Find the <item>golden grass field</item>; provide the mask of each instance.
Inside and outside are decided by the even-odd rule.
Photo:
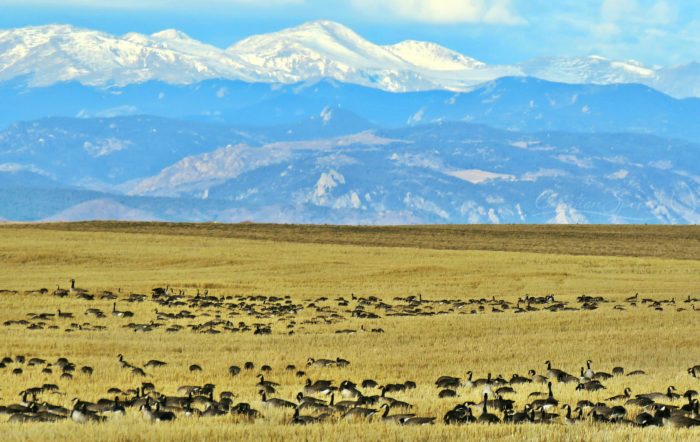
[[[459,398],[439,400],[434,382],[441,375],[463,376],[471,369],[475,376],[525,374],[532,368],[544,374],[546,359],[573,374],[591,358],[596,369],[610,371],[613,366],[645,370],[646,377],[613,377],[602,392],[578,392],[572,384],[554,384],[554,392],[560,403],[575,404],[579,399],[603,400],[631,386],[633,393],[664,391],[673,384],[681,393],[700,384],[685,371],[700,362],[700,313],[683,299],[700,296],[700,231],[699,227],[583,226],[344,228],[327,226],[205,225],[122,223],[78,223],[74,224],[0,225],[0,291],[68,288],[71,276],[89,292],[120,291],[119,308],[133,311],[136,317],[95,319],[82,314],[90,306],[110,312],[112,300],[87,301],[36,294],[0,294],[0,322],[27,318],[27,313],[70,311],[76,318],[45,321],[57,329],[28,330],[20,325],[0,326],[0,357],[22,355],[54,360],[63,355],[77,364],[95,367],[91,377],[78,373],[69,381],[28,368],[20,377],[0,370],[0,406],[19,401],[20,390],[47,382],[58,384],[65,396],[51,396],[51,401],[69,407],[73,397],[96,402],[110,387],[133,388],[143,382],[118,366],[117,353],[138,366],[152,358],[167,361],[169,366],[146,371],[160,392],[173,395],[178,386],[216,383],[217,391],[230,390],[266,416],[250,424],[230,417],[178,419],[174,424],[145,422],[137,411],[101,424],[51,423],[13,424],[0,414],[0,429],[4,440],[479,440],[494,438],[509,440],[699,440],[700,429],[638,428],[616,424],[443,425],[441,416],[459,402],[480,400],[480,390],[459,389]],[[282,384],[277,397],[292,400],[305,381],[284,370],[288,363],[303,369],[308,358],[347,358],[352,364],[346,368],[306,368],[308,378],[339,381],[371,378],[383,383],[413,380],[419,387],[395,396],[414,405],[416,415],[437,417],[436,425],[413,428],[380,422],[334,422],[301,427],[289,425],[292,412],[262,409],[256,393],[257,369],[230,378],[226,368],[249,361],[273,367],[266,377]],[[150,288],[168,285],[192,295],[199,289],[213,295],[285,295],[307,307],[296,317],[233,317],[228,320],[272,324],[272,335],[258,337],[250,333],[198,334],[186,329],[172,334],[159,329],[139,334],[123,326],[130,322],[147,323],[155,318],[153,302],[125,303],[128,293],[150,294]],[[395,297],[422,294],[424,300],[494,297],[515,303],[520,296],[554,294],[558,300],[574,302],[581,293],[610,299],[594,311],[506,313],[449,314],[413,317],[384,315],[379,319],[357,319],[335,302],[338,297],[350,298],[351,294],[378,297],[392,305]],[[641,304],[631,308],[623,300],[635,293],[658,300],[675,298],[676,304],[658,311]],[[546,384],[519,386],[514,397],[519,409],[532,391],[546,391]],[[106,326],[106,331],[64,331],[74,321]],[[203,322],[222,312],[200,309],[197,320],[179,320],[180,325]],[[386,333],[336,334],[339,329],[359,329],[363,324],[366,329],[381,327]],[[336,309],[340,318],[326,317],[307,304],[311,302]],[[202,365],[202,373],[189,373],[190,363]],[[613,310],[615,304],[625,304],[625,311]],[[294,319],[293,336],[286,332]],[[434,311],[447,311],[437,303]]]

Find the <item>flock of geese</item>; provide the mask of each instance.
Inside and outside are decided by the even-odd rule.
[[[0,414],[9,415],[8,421],[13,423],[72,421],[79,423],[99,423],[131,413],[139,413],[147,421],[166,422],[178,419],[232,416],[242,422],[265,419],[266,409],[288,409],[287,423],[304,425],[347,420],[363,422],[386,422],[402,425],[430,425],[441,422],[447,425],[482,424],[582,424],[586,422],[643,427],[656,426],[687,428],[700,426],[698,391],[689,389],[681,394],[673,385],[662,392],[641,392],[633,395],[629,387],[603,401],[591,402],[584,393],[605,389],[604,382],[614,377],[627,377],[632,385],[634,377],[647,375],[641,370],[625,371],[624,367],[615,367],[609,372],[594,370],[590,359],[577,376],[555,367],[547,360],[541,375],[531,368],[526,375],[514,374],[508,380],[500,375],[475,378],[470,370],[463,379],[448,375],[440,376],[435,382],[438,398],[451,398],[457,396],[457,389],[481,400],[460,402],[441,417],[417,415],[413,410],[417,406],[400,398],[402,394],[419,386],[413,381],[381,383],[373,379],[365,379],[358,383],[347,379],[337,384],[332,380],[307,378],[292,400],[275,397],[282,385],[265,377],[273,370],[268,366],[261,366],[255,379],[259,399],[254,403],[236,402],[237,396],[233,391],[219,391],[213,383],[180,386],[172,396],[159,391],[152,382],[143,382],[135,388],[110,387],[106,392],[107,396],[92,402],[75,397],[70,408],[49,402],[56,395],[65,395],[55,383],[26,388],[19,393],[20,401],[0,407]],[[73,373],[92,376],[92,367],[81,367],[64,357],[52,362],[36,357],[3,357],[0,370],[12,369],[13,375],[20,366],[62,371],[61,378],[72,379]],[[306,368],[345,368],[351,362],[341,358],[329,359],[308,358]],[[584,396],[575,403],[563,403],[554,391],[566,388],[568,384],[575,385],[574,391]],[[531,392],[524,403],[518,404],[511,397],[528,384],[541,385],[540,391]],[[122,354],[116,360],[122,369],[143,371],[142,367],[129,363]],[[143,365],[152,369],[168,366],[166,362],[151,359]],[[689,375],[696,379],[700,373],[700,364],[687,369]],[[306,375],[291,364],[286,367],[287,371],[296,371],[298,378]],[[242,370],[233,365],[228,375],[237,377]],[[243,369],[255,373],[255,364],[247,361]]]
[[[536,312],[567,312],[596,310],[604,306],[620,311],[638,308],[646,308],[656,311],[700,311],[696,304],[700,299],[689,296],[682,300],[645,298],[636,294],[619,303],[614,303],[604,297],[583,295],[571,302],[556,299],[554,295],[540,296],[524,295],[514,302],[494,298],[475,298],[464,300],[427,300],[420,296],[395,297],[392,301],[386,301],[376,296],[359,297],[354,295],[332,299],[325,297],[301,301],[292,300],[290,296],[247,296],[239,295],[213,296],[206,291],[189,296],[184,290],[174,291],[170,286],[153,288],[150,295],[134,293],[121,297],[121,289],[116,293],[110,291],[92,292],[75,286],[75,280],[71,279],[70,288],[64,289],[59,286],[52,292],[45,288],[23,292],[11,290],[0,290],[0,295],[51,295],[62,298],[70,297],[88,302],[103,300],[111,301],[111,309],[106,311],[97,307],[87,307],[81,314],[60,310],[48,312],[29,312],[22,318],[6,320],[2,324],[7,327],[23,327],[29,330],[61,330],[57,320],[70,320],[70,325],[63,330],[69,333],[84,331],[102,331],[108,328],[101,320],[110,316],[128,321],[123,326],[136,332],[145,333],[161,330],[168,333],[177,333],[187,329],[194,333],[210,334],[235,333],[272,334],[274,324],[283,324],[280,333],[294,334],[316,325],[338,325],[350,317],[362,319],[376,319],[399,316],[427,316],[453,314],[501,314],[505,313],[524,314]],[[132,310],[118,307],[118,302],[135,303],[151,302],[154,308],[138,315]],[[359,328],[336,328],[335,333],[384,332],[383,328],[363,326]],[[240,321],[242,317],[252,318],[252,322]],[[217,313],[198,313],[204,310],[211,310]],[[185,326],[180,321],[189,321]]]
[[[290,363],[283,369],[306,381],[295,389],[293,397],[279,397],[281,388],[287,391],[294,385],[282,386],[268,378],[273,370],[271,366],[248,363],[228,367],[228,377],[239,377],[246,373],[257,375],[254,387],[258,394],[256,401],[240,402],[233,391],[219,391],[214,383],[180,386],[174,394],[168,394],[149,381],[134,387],[111,387],[95,402],[75,397],[69,407],[54,403],[54,398],[67,394],[54,383],[22,389],[19,402],[0,406],[0,413],[9,416],[9,422],[50,422],[70,420],[80,423],[101,422],[130,413],[138,413],[147,421],[166,422],[184,418],[232,416],[243,421],[266,419],[268,409],[288,410],[287,423],[305,425],[346,420],[391,422],[400,425],[529,423],[534,424],[576,424],[588,422],[646,427],[651,426],[700,427],[698,392],[691,389],[681,393],[673,385],[660,392],[635,391],[635,378],[647,376],[646,372],[615,367],[609,372],[595,370],[590,359],[575,373],[568,373],[547,360],[540,374],[534,368],[507,378],[501,375],[478,378],[470,370],[463,378],[447,375],[436,379],[434,395],[437,400],[452,401],[465,396],[474,400],[460,401],[442,416],[428,416],[415,411],[418,405],[401,396],[418,387],[414,381],[388,382],[320,379],[312,380],[307,373],[332,369],[335,377],[351,362],[338,356],[331,359],[308,358],[303,368]],[[601,297],[582,295],[573,302],[558,300],[552,295],[538,297],[526,295],[514,302],[483,298],[463,300],[427,300],[420,296],[397,297],[389,302],[375,296],[360,297],[356,296],[295,301],[288,296],[213,296],[206,291],[192,295],[166,287],[153,288],[150,295],[92,292],[77,287],[72,279],[70,288],[42,289],[22,294],[75,298],[90,303],[102,300],[110,301],[111,309],[105,311],[92,305],[79,314],[62,310],[27,314],[24,318],[4,321],[6,327],[20,326],[30,330],[62,330],[68,333],[106,330],[111,324],[101,320],[111,315],[121,326],[136,332],[162,331],[175,334],[184,330],[202,334],[243,333],[266,335],[273,332],[293,334],[315,325],[339,325],[349,317],[368,319],[396,316],[425,316],[449,314],[493,314],[597,310],[605,306],[620,311],[636,308],[677,311],[694,310],[697,298],[656,300],[635,295],[618,304]],[[57,374],[61,381],[69,381],[76,376],[93,376],[93,367],[77,364],[64,357],[53,360],[21,356],[7,356],[0,361],[0,376],[22,376],[25,372],[36,371],[46,375]],[[150,360],[138,365],[119,353],[115,363],[135,378],[142,378],[169,365],[166,361]],[[626,379],[631,386],[603,401],[592,402],[586,398],[588,393],[606,389],[605,382],[614,377]],[[337,327],[335,333],[383,333],[383,329],[362,326],[358,329]],[[582,398],[567,404],[558,396],[564,388]],[[513,398],[519,389],[538,388],[519,404]],[[123,303],[153,303],[153,309],[131,309],[117,306]],[[700,364],[687,369],[688,376],[700,379]],[[191,364],[189,372],[203,372],[199,364]],[[15,291],[1,290],[0,294],[22,295]]]

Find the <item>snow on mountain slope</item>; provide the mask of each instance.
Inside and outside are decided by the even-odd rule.
[[[251,69],[231,54],[225,54],[223,50],[190,39],[183,34],[167,31],[148,36],[132,33],[120,38],[101,32],[64,25],[50,25],[48,26],[30,27],[0,32],[0,81],[7,80],[20,76],[28,76],[31,86],[44,86],[58,82],[75,80],[88,85],[123,85],[156,79],[172,83],[190,83],[209,78],[233,78],[251,81],[260,77],[251,75]]]
[[[625,83],[646,83],[657,79],[657,72],[644,66],[640,63],[635,61],[614,61],[598,56],[590,56],[588,57],[553,57],[539,58],[527,61],[519,65],[525,75],[551,81],[570,83],[585,83],[602,84]]]
[[[486,67],[485,63],[479,61],[433,43],[411,40],[407,40],[397,44],[384,47],[390,52],[415,66],[429,70],[454,71],[472,69],[478,69]]]
[[[130,33],[120,37],[101,32],[64,25],[53,25],[0,30],[0,82],[25,76],[30,86],[46,86],[57,82],[74,81],[93,86],[124,85],[154,80],[177,84],[189,84],[212,78],[272,83],[291,83],[327,78],[397,92],[439,89],[458,91],[466,91],[481,83],[507,76],[531,76],[556,82],[609,84],[614,83],[642,83],[677,97],[700,96],[700,85],[697,64],[652,69],[634,61],[617,61],[595,56],[583,57],[545,57],[510,65],[489,65],[433,43],[409,40],[385,46],[372,43],[341,24],[320,20],[272,33],[252,36],[223,49],[200,42],[179,31],[171,29],[148,35]]]

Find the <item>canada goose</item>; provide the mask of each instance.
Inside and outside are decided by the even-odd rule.
[[[593,379],[594,374],[595,376],[595,372],[591,367],[592,362],[590,359],[586,361],[587,367],[587,368],[583,374],[584,377],[588,379]]]
[[[244,369],[247,370],[252,370],[256,367],[255,366],[253,362],[246,362],[244,365]]]
[[[276,398],[272,398],[268,399],[265,390],[260,390],[259,392],[263,406],[277,408],[296,408],[297,406],[296,404],[282,399]]]
[[[231,408],[230,413],[240,415],[248,418],[257,418],[263,416],[256,410],[251,408],[250,404],[246,403],[240,403],[235,406]]]
[[[107,408],[103,410],[103,413],[105,413],[116,416],[122,416],[124,415],[126,411],[124,406],[120,403],[119,398],[115,396],[115,397],[111,404]]]
[[[88,376],[91,376],[93,373],[93,368],[88,366],[82,366],[80,372]]]
[[[192,372],[201,372],[203,371],[201,366],[197,364],[193,364],[189,366],[189,371]]]
[[[319,359],[317,360],[313,358],[308,358],[307,362],[307,366],[310,367],[329,367],[335,365],[336,362],[332,360],[328,359]]]
[[[524,407],[522,412],[517,412],[512,414],[512,423],[525,423],[529,422],[531,423],[535,422],[535,410],[531,408],[529,404],[526,404]],[[512,410],[508,411],[512,413]]]
[[[58,317],[64,319],[73,319],[74,317],[74,315],[72,313],[68,312],[62,312],[59,308],[57,312],[58,313]]]
[[[447,412],[443,418],[443,422],[448,425],[453,424],[460,424],[473,423],[477,420],[472,414],[471,408],[469,407],[469,403],[465,402],[456,406],[451,410]]]
[[[444,389],[439,392],[438,395],[439,398],[450,398],[457,397],[457,393],[455,390],[449,389]]]
[[[336,389],[332,386],[332,382],[325,380],[318,380],[312,383],[311,379],[307,379],[307,380],[303,390],[305,394],[328,394]]]
[[[535,400],[530,404],[533,409],[538,409],[547,410],[555,407],[558,405],[558,401],[554,398],[552,388],[552,383],[548,381],[548,398],[544,399]]]
[[[160,409],[160,404],[156,402],[156,406],[155,410],[151,408],[148,401],[139,408],[145,418],[148,420],[158,422],[168,421],[172,421],[176,419],[175,413],[168,411],[164,411]]]
[[[549,380],[546,376],[540,375],[537,374],[535,370],[529,370],[528,374],[532,377],[531,381],[534,383],[540,383],[544,384],[548,382]]]
[[[229,367],[228,372],[230,376],[236,376],[241,372],[241,368],[235,365],[233,365]]]
[[[490,373],[489,372],[486,379],[482,378],[473,381],[473,387],[477,387],[490,384],[492,383],[492,374]]]
[[[398,420],[401,425],[430,425],[434,424],[435,418],[433,417],[403,417]]]
[[[72,278],[70,279],[71,285],[69,292],[72,295],[79,295],[87,292],[87,290],[80,288],[75,287],[75,280],[76,279]]]
[[[513,388],[508,386],[503,386],[505,387],[501,387],[497,388],[496,392],[497,396],[501,396],[505,394],[515,394],[516,392]]]
[[[362,407],[356,407],[349,410],[343,415],[343,419],[355,419],[357,418],[366,419],[370,418],[376,414],[378,410]]]
[[[509,383],[512,385],[520,384],[533,383],[532,379],[518,375],[519,374],[513,374]]]
[[[655,392],[635,395],[638,398],[644,398],[649,399],[653,401],[670,399],[673,400],[680,398],[679,394],[675,393],[676,389],[674,386],[669,386],[666,393]]]
[[[96,413],[86,410],[86,406],[84,403],[80,403],[80,401],[76,401],[70,415],[71,420],[78,423],[99,422],[105,421],[107,419],[105,417],[97,415]]]
[[[350,409],[360,404],[356,401],[351,401],[347,400],[345,401],[341,401],[337,403],[335,401],[335,396],[333,392],[331,392],[331,397],[329,403],[329,407],[330,407],[342,413],[346,412]]]
[[[222,410],[215,404],[211,404],[211,403],[206,406],[206,407],[205,411],[201,413],[202,418],[203,417],[214,417],[226,415],[229,413],[227,412]]]
[[[688,373],[693,377],[695,378],[700,377],[699,375],[698,377],[698,373],[700,373],[700,365],[696,365],[696,366],[691,367],[688,369]]]
[[[299,407],[295,407],[294,414],[291,421],[292,424],[305,425],[317,423],[321,421],[320,417],[312,416],[304,416],[300,415]]]
[[[562,406],[566,409],[566,414],[564,418],[563,417],[563,422],[568,425],[572,425],[577,423],[580,421],[573,417],[572,416],[572,410],[570,405],[566,404]]]
[[[349,381],[343,381],[340,385],[339,392],[343,398],[357,398],[363,394],[357,389],[355,384]]]
[[[456,377],[448,376],[441,376],[436,380],[435,385],[439,388],[456,388],[460,386],[460,379]]]
[[[676,413],[671,413],[670,409],[666,407],[661,407],[661,409],[657,411],[655,417],[660,418],[664,426],[668,426],[674,428],[688,428],[700,426],[700,421],[686,416],[682,414]]]
[[[362,383],[362,388],[376,388],[380,385],[377,382],[371,379],[364,379]]]
[[[125,318],[130,318],[134,316],[134,313],[130,311],[120,311],[116,310],[116,303],[117,302],[113,303],[112,315],[116,317]]]
[[[650,406],[654,404],[653,400],[646,397],[634,397],[636,398],[631,398],[625,401],[625,405],[632,405],[640,407],[646,407]]]
[[[601,384],[597,381],[590,381],[583,383],[579,383],[576,388],[576,390],[595,391],[596,391],[607,388]]]
[[[257,376],[260,380],[256,385],[257,387],[268,386],[277,387],[281,384],[274,382],[265,380],[264,375],[260,374]]]
[[[168,363],[157,360],[149,360],[144,366],[144,367],[149,368],[158,368],[166,366],[167,364]]]
[[[131,374],[135,376],[142,377],[146,377],[147,375],[144,370],[138,367],[132,367],[131,370]]]
[[[499,423],[500,419],[496,415],[488,413],[487,407],[488,399],[488,395],[484,393],[484,397],[482,413],[478,418],[478,422],[483,423]]]
[[[400,419],[410,418],[416,416],[413,414],[398,414],[390,416],[389,412],[391,408],[388,404],[383,404],[379,407],[384,411],[381,416],[381,420],[387,422],[393,422],[400,423]]]
[[[629,388],[625,388],[623,394],[619,395],[613,396],[607,399],[607,401],[619,401],[629,399],[631,396],[631,389]]]

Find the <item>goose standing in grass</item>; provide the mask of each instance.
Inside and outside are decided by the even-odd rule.
[[[558,405],[558,401],[554,397],[552,389],[552,383],[548,381],[548,397],[545,399],[539,399],[534,401],[530,404],[533,409],[539,409],[546,410],[554,408]]]
[[[75,282],[76,282],[74,278],[70,278],[71,285],[69,291],[70,295],[79,295],[83,294],[87,292],[87,290],[80,288],[75,287]]]
[[[499,423],[500,419],[495,415],[488,412],[487,404],[488,402],[488,395],[484,394],[482,413],[478,418],[478,422],[483,423]]]

